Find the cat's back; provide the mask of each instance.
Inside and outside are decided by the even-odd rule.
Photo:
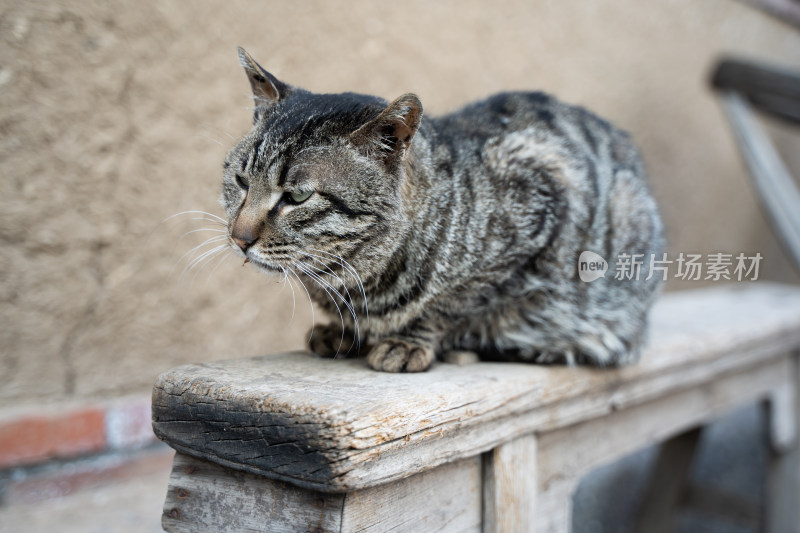
[[[568,362],[578,355],[599,364],[614,364],[636,358],[646,310],[660,283],[657,278],[629,284],[612,279],[589,285],[578,280],[578,259],[583,251],[591,251],[611,260],[623,253],[647,257],[662,250],[661,223],[656,206],[650,194],[641,157],[630,135],[582,107],[570,105],[542,92],[509,92],[497,94],[432,121],[442,145],[449,148],[438,153],[452,163],[453,173],[436,177],[453,186],[453,209],[469,214],[463,217],[466,247],[481,259],[461,270],[471,273],[476,263],[497,278],[504,273],[508,280],[492,301],[498,312],[483,312],[453,337],[452,346],[482,350],[469,343],[473,330],[482,332],[476,338],[492,339],[491,349],[515,354],[522,360],[538,360],[541,353],[566,354]],[[518,320],[508,320],[510,310],[518,314]],[[458,302],[466,300],[461,290]]]
[[[544,92],[536,91],[518,91],[497,93],[481,100],[473,102],[455,111],[438,118],[439,131],[449,132],[452,136],[463,135],[477,139],[496,135],[505,132],[512,132],[529,126],[534,123],[552,124],[555,116],[564,106],[560,101]]]
[[[567,161],[579,162],[597,158],[615,166],[639,166],[639,155],[628,134],[604,119],[582,107],[568,104],[544,92],[519,92],[500,92],[483,100],[472,103],[454,112],[431,120],[439,140],[451,146],[459,146],[478,151],[503,143],[520,157],[534,154],[526,153],[524,146],[530,151],[534,145],[546,145],[548,150],[569,154]]]

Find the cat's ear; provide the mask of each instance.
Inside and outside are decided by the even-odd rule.
[[[351,141],[355,144],[363,147],[373,153],[379,154],[387,161],[392,160],[399,156],[405,155],[420,124],[423,111],[422,104],[416,95],[409,93],[399,97],[390,104],[375,118],[362,126],[351,134]]]
[[[280,100],[286,98],[290,91],[290,87],[280,81],[268,72],[255,61],[242,47],[238,47],[238,54],[240,62],[246,73],[251,86],[256,108],[264,106],[270,107]]]

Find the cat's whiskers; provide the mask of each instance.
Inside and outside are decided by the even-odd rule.
[[[172,273],[179,264],[188,256],[197,250],[205,246],[225,241],[227,240],[227,235],[216,235],[207,239],[198,245],[192,248],[183,254],[176,262],[173,266],[171,272]]]
[[[182,278],[186,272],[190,272],[195,269],[193,268],[210,255],[214,255],[216,251],[217,252],[222,251],[225,247],[229,246],[228,243],[219,244],[195,257],[184,266],[178,279]],[[221,239],[209,244],[215,244],[222,241]]]
[[[206,217],[194,217],[190,220],[200,220],[207,221],[222,227],[227,228],[227,223],[223,223],[216,220],[217,219],[213,219]]]
[[[202,220],[221,227],[219,228],[201,228],[189,231],[181,235],[178,240],[182,239],[187,235],[199,231],[211,231],[223,233],[227,230],[227,221],[220,217],[211,213],[201,210],[189,210],[176,213],[165,218],[153,228],[151,235],[155,234],[159,227],[176,218],[182,216],[192,216],[192,220]],[[192,249],[181,257],[172,268],[172,270],[190,253],[195,249]],[[199,214],[203,216],[193,216]]]
[[[206,288],[210,280],[215,272],[228,257],[233,253],[232,248],[228,248],[227,250],[222,253],[220,259],[212,268],[208,275],[205,283],[203,288]]]
[[[357,345],[358,349],[360,349],[360,333],[358,319],[354,309],[353,301],[345,282],[327,265],[318,259],[315,259],[315,262],[321,263],[325,270],[312,266],[314,265],[305,264],[305,266],[312,268],[318,272],[335,278],[342,286],[347,297],[346,300],[338,290],[328,283],[327,284],[342,300],[342,301],[350,312],[354,320],[354,327],[356,335]],[[315,257],[319,257],[312,254],[305,254]],[[320,277],[323,282],[324,280]]]
[[[368,304],[362,279],[355,268],[348,262],[339,255],[328,252],[327,251],[309,248],[311,251],[327,255],[337,260],[342,267],[352,274],[356,281],[357,286],[360,290],[364,305],[365,315],[367,322],[367,327],[369,327],[369,315]]]
[[[179,237],[179,241],[180,240],[187,236],[187,235],[203,231],[212,232],[223,234],[227,234],[227,230],[225,230],[214,228],[198,228],[200,229],[191,230],[186,232]]]
[[[208,265],[212,263],[216,256],[222,255],[224,259],[224,250],[216,250],[211,253],[203,260],[197,263],[190,271],[194,269],[195,271],[190,281],[190,285],[193,286],[195,280],[198,276]]]
[[[353,317],[355,323],[355,327],[358,328],[358,319],[353,306],[350,294],[343,280],[328,267],[322,263],[326,270],[323,270],[312,265],[310,265],[301,261],[300,263],[304,266],[312,269],[323,274],[332,276],[340,282],[348,298],[346,298],[332,285],[319,275],[316,276],[331,289],[342,301],[348,309]]]
[[[292,292],[292,312],[289,324],[291,325],[294,319],[295,313],[295,304],[296,306],[294,287],[290,280],[289,275],[285,267],[281,266],[280,267],[284,275],[283,284],[283,288],[288,283]]]
[[[341,332],[342,330],[340,341],[333,359],[338,357],[344,341],[344,320],[338,303],[326,286],[331,287],[330,284],[311,271],[306,264],[301,261],[294,262],[295,264],[300,271],[314,281],[328,296],[330,298],[340,317],[341,327]],[[341,297],[341,296],[334,288],[333,290]]]
[[[309,270],[312,269],[327,275],[326,272],[312,265],[299,261],[298,267],[324,290],[336,307],[340,317],[342,328],[342,336],[339,347],[337,349],[337,356],[343,342],[345,329],[343,317],[338,302],[333,296],[337,296],[347,308],[353,320],[353,325],[355,336],[355,342],[357,350],[360,350],[360,343],[361,335],[359,322],[357,313],[355,311],[349,292],[341,278],[331,271],[331,273],[342,285],[348,297],[344,297],[341,292],[318,274]]]
[[[201,210],[189,210],[176,213],[164,219],[162,222],[163,223],[168,221],[179,216],[194,214],[200,214],[208,216],[225,225],[227,225],[227,221],[219,216],[209,212]]]
[[[310,306],[312,318],[312,325],[311,329],[309,333],[309,342],[313,334],[315,326],[315,316],[313,302],[311,298],[308,290],[303,282],[297,273],[292,267],[286,266],[287,271],[299,282],[301,286],[304,290],[307,295],[308,301]]]
[[[179,217],[188,217],[192,220],[199,220],[212,224],[184,232],[178,239],[179,241],[194,233],[206,232],[215,234],[187,251],[175,262],[170,271],[170,276],[173,276],[177,267],[186,260],[188,260],[178,277],[179,281],[183,279],[187,272],[195,270],[191,280],[192,284],[201,271],[213,263],[216,257],[221,254],[220,260],[214,264],[206,281],[206,285],[213,274],[231,252],[228,241],[227,228],[227,221],[219,216],[204,210],[187,210],[179,212],[167,217],[158,224],[161,225]],[[214,246],[210,249],[202,250],[205,246]],[[190,257],[196,253],[200,254],[195,257]],[[222,253],[227,249],[228,253]]]
[[[349,301],[352,307],[353,301],[346,284],[344,280],[337,274],[324,262],[322,257],[306,252],[305,254],[313,259],[314,263],[320,264],[323,268],[320,268],[307,264],[306,265],[321,273],[334,279],[341,285],[347,297],[347,301]]]
[[[197,269],[192,278],[192,284],[197,276],[210,265],[213,265],[209,271],[204,284],[204,288],[207,287],[211,277],[217,269],[232,253],[232,248],[226,248],[219,251],[212,253]],[[219,257],[219,259],[215,264],[213,260]]]
[[[199,131],[198,135],[217,144],[221,147],[225,147],[221,141],[205,133]]]
[[[229,248],[228,243],[222,244],[204,252],[192,260],[189,264],[184,267],[179,279],[184,277],[183,276],[186,272],[190,272],[195,269],[198,265],[207,264],[213,257],[227,248]],[[193,281],[202,268],[192,276],[192,281]]]
[[[200,127],[215,131],[223,134],[233,141],[238,141],[235,137],[225,130],[220,127],[208,122],[203,122],[198,124]]]
[[[320,269],[311,265],[306,265],[321,273],[334,278],[341,284],[347,297],[346,299],[332,286],[330,286],[342,300],[353,319],[353,325],[356,335],[356,349],[361,350],[361,331],[353,300],[347,285],[341,277],[337,274],[323,261],[324,257],[313,254],[306,251],[305,254],[313,258],[315,262],[321,264],[326,270]]]

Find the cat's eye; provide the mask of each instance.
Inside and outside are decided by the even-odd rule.
[[[249,183],[247,179],[239,174],[235,174],[235,179],[238,186],[244,190],[248,190],[249,188]]]
[[[313,193],[313,191],[304,191],[295,191],[288,193],[290,200],[294,203],[298,204],[306,201]]]

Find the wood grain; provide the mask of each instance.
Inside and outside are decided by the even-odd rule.
[[[696,387],[674,391],[659,398],[572,425],[544,432],[538,436],[538,452],[537,473],[540,491],[537,500],[538,513],[536,527],[538,532],[568,532],[571,513],[571,498],[578,481],[594,468],[617,460],[639,449],[664,441],[689,429],[706,423],[739,406],[766,400],[774,388],[781,388],[792,380],[792,361],[785,357],[767,360],[757,367],[748,367],[719,375],[716,379]],[[797,493],[786,491],[783,498],[796,498]]]
[[[536,520],[536,499],[538,494],[537,473],[537,446],[536,437],[532,434],[519,437],[501,445],[484,455],[483,492],[483,532],[488,533],[512,533],[529,531]]]
[[[202,531],[225,533],[269,531],[273,533],[294,533],[298,531],[329,532],[340,530],[342,509],[345,499],[343,495],[332,495],[299,488],[287,483],[273,481],[266,478],[222,467],[213,463],[178,453],[175,457],[162,518],[162,525],[165,531],[177,533],[194,533]]]
[[[545,491],[565,480],[572,483],[594,468],[611,462],[644,447],[662,442],[682,432],[705,423],[737,407],[765,400],[774,387],[781,387],[791,379],[791,361],[784,358],[765,362],[759,366],[720,376],[716,380],[697,387],[681,390],[648,402],[574,425],[547,432],[539,436],[539,481],[541,490]]]
[[[347,494],[342,515],[342,532],[381,533],[389,531],[406,532],[446,531],[455,533],[468,532],[477,533],[481,531],[481,458],[477,456],[444,465],[395,482]]]
[[[459,459],[476,456],[510,440],[532,432],[546,432],[598,418],[683,391],[706,390],[714,393],[713,384],[723,375],[754,371],[784,357],[788,349],[800,346],[800,289],[758,283],[665,295],[653,310],[650,344],[640,364],[613,370],[491,363],[457,366],[437,363],[430,372],[419,374],[384,374],[369,370],[362,360],[323,360],[299,353],[179,367],[160,376],[153,393],[153,427],[157,435],[178,450],[232,468],[331,492],[345,492],[390,482]],[[696,394],[686,399],[690,410],[705,397]]]
[[[480,476],[481,466],[479,457],[458,461],[394,483],[346,494],[326,494],[296,487],[290,484],[222,467],[213,463],[178,453],[175,458],[161,523],[166,531],[174,533],[193,533],[204,531],[223,533],[255,532],[288,533],[301,532],[320,533],[343,532],[378,533],[389,531],[441,531],[478,533],[481,526]]]

